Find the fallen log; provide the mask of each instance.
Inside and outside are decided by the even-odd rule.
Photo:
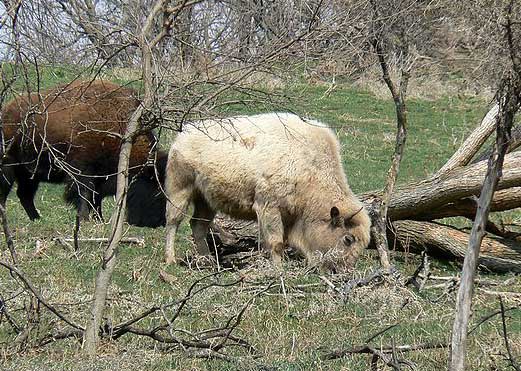
[[[398,187],[390,200],[388,212],[388,219],[392,221],[399,220],[432,220],[431,213],[435,210],[445,207],[449,204],[470,197],[479,195],[487,168],[487,162],[483,161],[475,164],[453,170],[439,178],[431,178],[418,183],[410,184]],[[503,171],[503,175],[497,186],[498,191],[514,187],[521,187],[521,168],[519,164],[521,160],[521,152],[514,152],[506,156]],[[380,192],[370,192],[361,195],[360,199],[367,204],[371,204],[373,199],[380,197]]]
[[[407,251],[413,253],[419,253],[426,251],[430,256],[463,262],[468,245],[469,234],[456,229],[452,227],[429,222],[411,221],[410,220],[393,222],[393,229],[388,232],[391,234],[389,240],[394,242],[394,247],[396,250]],[[487,236],[483,239],[479,260],[479,264],[480,268],[496,272],[521,272],[521,243],[517,241]]]
[[[476,197],[466,197],[446,204],[436,209],[431,210],[428,215],[418,216],[416,220],[434,220],[449,217],[460,216],[473,219],[476,214],[477,208]],[[490,209],[493,212],[497,212],[515,209],[521,207],[521,187],[513,187],[504,190],[496,191],[493,198]]]

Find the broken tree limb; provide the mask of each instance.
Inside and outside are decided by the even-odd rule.
[[[70,320],[63,314],[59,311],[52,305],[48,303],[46,299],[42,295],[40,290],[36,288],[26,275],[20,269],[15,266],[3,261],[0,261],[0,266],[1,266],[9,270],[12,276],[16,276],[23,283],[24,289],[29,292],[44,306],[51,311],[54,315],[67,324],[77,330],[83,331],[84,329]]]
[[[459,169],[454,170],[440,178],[430,179],[417,183],[399,187],[393,195],[390,202],[388,212],[388,219],[393,220],[416,219],[424,220],[428,219],[431,212],[452,202],[468,197],[479,195],[487,169],[487,164],[485,161]],[[514,152],[505,157],[502,176],[497,186],[497,190],[521,186],[521,152]],[[359,196],[365,204],[370,204],[372,199],[378,197],[378,193],[372,192]]]
[[[429,256],[454,260],[462,263],[467,249],[469,238],[469,234],[447,226],[428,222],[410,221],[393,221],[393,229],[391,232],[390,241],[395,241],[394,248],[398,250],[407,251],[418,254],[426,250]],[[481,268],[497,272],[521,272],[521,243],[516,241],[496,238],[485,236],[482,242],[481,252],[478,263]]]
[[[377,350],[385,354],[393,352],[393,347],[391,346],[372,347],[369,345],[361,345],[346,349],[338,349],[322,355],[322,359],[327,360],[332,360],[345,357],[345,356],[355,354],[373,354]],[[431,342],[433,343],[428,343],[405,345],[399,345],[394,347],[396,351],[405,352],[417,351],[426,350],[446,349],[448,346],[448,344],[441,342]]]
[[[420,220],[434,220],[448,217],[461,216],[469,218],[473,218],[476,214],[477,208],[476,198],[473,196],[467,197],[445,204],[445,205],[433,210],[426,216],[417,218]],[[496,191],[490,206],[490,211],[495,212],[510,210],[521,207],[521,187],[512,187],[500,191]]]
[[[515,150],[521,146],[521,125],[519,125],[512,129],[511,135],[508,147],[506,153],[510,153]],[[492,152],[493,148],[489,148],[483,152],[476,157],[471,163],[475,163],[487,160]]]
[[[495,104],[485,116],[479,126],[472,132],[461,146],[439,171],[434,174],[433,178],[438,178],[447,173],[459,167],[467,165],[480,149],[490,135],[494,132],[495,128],[496,118],[499,111],[499,105]]]

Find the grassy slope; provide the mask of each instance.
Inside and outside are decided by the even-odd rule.
[[[14,369],[82,369],[112,369],[132,366],[136,369],[166,369],[170,368],[221,369],[264,367],[271,369],[325,369],[364,370],[369,368],[368,356],[356,356],[333,362],[319,361],[319,347],[333,348],[363,343],[370,335],[391,324],[400,324],[375,340],[372,344],[411,344],[449,339],[455,294],[443,295],[443,289],[431,289],[421,294],[407,289],[390,287],[360,288],[345,303],[327,293],[317,275],[307,274],[299,264],[292,262],[287,264],[284,282],[288,295],[282,295],[280,289],[271,290],[272,294],[259,297],[248,311],[237,333],[256,346],[262,357],[256,360],[246,357],[238,364],[188,358],[178,351],[165,351],[150,341],[127,336],[114,343],[106,343],[99,358],[94,361],[82,358],[75,341],[62,341],[39,350],[27,350],[24,354],[4,359],[3,368]],[[77,259],[69,251],[52,241],[55,236],[72,236],[74,213],[61,199],[62,187],[43,185],[37,196],[37,205],[44,218],[31,224],[12,193],[8,201],[8,210],[18,249],[22,257],[22,267],[42,290],[42,294],[79,323],[83,323],[99,259],[99,246],[83,243]],[[336,126],[343,145],[343,155],[350,183],[356,193],[382,187],[394,144],[394,114],[392,102],[379,100],[367,93],[339,87],[325,97],[326,87],[298,85],[284,92],[297,98],[285,107]],[[410,129],[400,182],[421,178],[440,167],[484,113],[487,104],[471,98],[445,98],[434,101],[413,100],[409,102]],[[131,227],[126,235],[145,235],[146,247],[124,246],[114,278],[107,315],[116,323],[154,304],[167,303],[179,297],[191,282],[205,273],[170,266],[169,271],[177,280],[168,285],[158,279],[164,240],[164,229],[142,229]],[[240,273],[248,281],[239,287],[212,290],[190,303],[178,325],[190,330],[216,325],[240,308],[256,289],[273,279],[274,273],[264,260]],[[506,364],[499,352],[504,352],[499,320],[496,318],[481,326],[471,338],[470,370],[506,369]],[[424,370],[435,370],[446,367],[446,350],[418,352],[404,355]],[[478,290],[473,321],[498,308],[497,299]],[[510,339],[515,353],[521,355],[521,314],[512,311],[509,320]],[[403,274],[410,274],[418,264],[418,257],[395,254],[394,258]],[[359,263],[356,275],[362,276],[378,264],[375,254],[367,252]],[[14,337],[5,321],[0,323],[0,358]],[[14,286],[6,271],[0,271],[0,292],[4,298],[13,294]],[[103,236],[107,227],[86,222],[81,231],[82,236]],[[454,275],[457,271],[450,265],[433,261],[433,273],[437,275]],[[180,240],[185,249],[190,248],[189,229],[185,224]],[[521,279],[515,277],[506,289],[519,292]],[[41,320],[51,327],[62,326],[46,313]],[[22,296],[7,303],[12,310],[23,305]],[[485,279],[501,281],[511,277],[487,275]],[[311,293],[301,294],[301,284],[310,284]],[[34,256],[36,241],[44,251]],[[227,273],[223,279],[237,278],[239,273]],[[109,215],[111,204],[107,198],[105,215]],[[243,113],[249,110],[231,107],[231,111]],[[71,76],[64,74],[52,82]],[[157,323],[161,318],[153,317],[152,322]]]

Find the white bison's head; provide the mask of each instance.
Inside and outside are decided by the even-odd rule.
[[[345,271],[352,268],[361,252],[369,245],[370,220],[366,211],[362,206],[353,212],[352,208],[332,206],[329,211],[329,215],[320,217],[315,219],[309,224],[305,230],[305,237],[308,244],[308,252],[311,252],[317,259],[322,268],[332,271]]]

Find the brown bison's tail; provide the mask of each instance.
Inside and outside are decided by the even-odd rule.
[[[157,172],[151,171],[147,176],[146,172],[135,177],[130,183],[127,199],[127,220],[129,224],[138,226],[154,228],[165,225],[166,221],[165,217],[166,199],[163,189],[166,167],[167,153],[158,150],[157,160],[155,166]],[[151,170],[155,169],[152,166]]]
[[[143,227],[149,227],[154,228],[165,225],[165,218],[166,198],[162,190],[164,182],[166,168],[167,154],[159,150],[155,166],[147,166],[129,180],[129,188],[127,198],[127,222],[132,225]],[[107,178],[97,178],[94,191],[99,194],[100,198],[116,194],[116,176],[112,175]],[[79,209],[81,200],[78,183],[72,180],[68,180],[66,185],[64,197],[65,201]],[[99,201],[100,205],[96,205],[96,201],[94,199],[91,203],[93,207],[100,206],[98,211],[101,215],[101,201]]]

